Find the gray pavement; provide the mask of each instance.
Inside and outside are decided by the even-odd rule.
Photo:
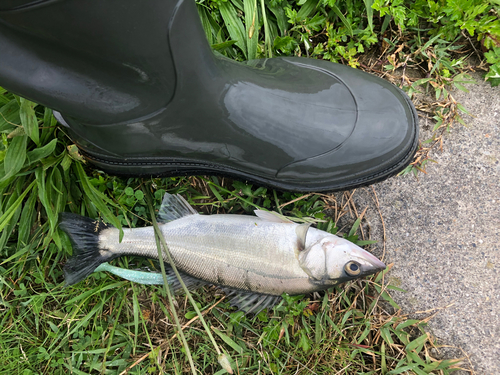
[[[461,348],[469,355],[475,374],[500,375],[500,197],[500,88],[492,88],[477,75],[473,78],[480,84],[468,86],[470,93],[456,91],[452,93],[456,100],[467,108],[475,117],[463,116],[468,126],[456,125],[450,134],[445,137],[443,152],[437,150],[431,157],[439,163],[428,166],[426,175],[420,174],[418,179],[410,176],[396,177],[375,185],[386,232],[385,257],[386,263],[395,263],[388,276],[393,283],[405,289],[408,293],[392,293],[406,314],[453,305],[440,311],[429,323],[429,330],[443,344]],[[359,207],[372,206],[366,213],[372,238],[381,241],[373,251],[382,256],[383,225],[378,211],[374,206],[372,187],[357,190],[353,197]],[[463,355],[459,349],[443,349],[441,354],[446,357]],[[427,139],[429,134],[424,131],[420,139]],[[425,119],[421,119],[421,124],[425,128]]]

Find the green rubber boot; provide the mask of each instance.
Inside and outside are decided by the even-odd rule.
[[[400,90],[383,79],[342,65],[320,60],[292,57],[255,60],[239,63],[214,54],[207,41],[193,0],[150,0],[146,3],[135,0],[72,0],[48,1],[4,0],[0,6],[0,86],[54,109],[60,122],[69,128],[69,133],[85,157],[99,168],[109,173],[130,176],[214,174],[230,176],[279,189],[304,192],[348,189],[380,181],[402,170],[412,159],[418,144],[418,123],[416,111],[408,97]]]

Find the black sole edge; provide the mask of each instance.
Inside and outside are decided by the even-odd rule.
[[[197,175],[209,175],[225,177],[246,181],[250,183],[282,191],[302,193],[319,192],[323,193],[348,190],[366,186],[383,181],[401,172],[412,160],[418,146],[418,137],[407,154],[401,161],[394,165],[389,169],[361,179],[355,179],[346,183],[334,184],[330,186],[306,187],[281,183],[227,168],[216,165],[196,163],[196,167],[184,165],[167,166],[166,163],[149,163],[145,162],[133,163],[124,163],[111,162],[94,156],[89,154],[83,150],[80,150],[85,159],[99,169],[109,174],[125,178],[131,177],[148,178],[153,177],[157,178],[164,177],[190,176]],[[136,168],[147,169],[148,167],[161,168],[162,165],[169,169],[163,172],[133,171],[121,171],[116,168],[128,168],[132,167]]]

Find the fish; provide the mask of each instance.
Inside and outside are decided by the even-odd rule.
[[[345,239],[313,227],[310,223],[298,224],[276,213],[262,210],[254,210],[255,216],[249,215],[221,214],[201,215],[181,196],[166,193],[158,214],[158,224],[174,263],[187,286],[192,289],[208,284],[219,286],[231,297],[230,303],[246,313],[256,313],[279,302],[284,292],[290,295],[301,295],[323,290],[344,282],[376,273],[385,269],[385,264],[366,250]],[[157,273],[153,278],[140,271],[122,270],[107,263],[113,259],[127,255],[158,259],[158,252],[153,227],[123,228],[123,240],[119,242],[119,229],[100,221],[70,213],[62,213],[59,226],[68,235],[73,246],[73,254],[67,261],[64,267],[66,285],[73,285],[83,280],[96,270],[105,270],[145,284],[161,284]],[[180,290],[178,281],[166,259],[167,255],[163,252],[162,257],[166,265],[167,281],[172,289]]]

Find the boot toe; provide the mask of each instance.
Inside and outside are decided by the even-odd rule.
[[[315,60],[308,60],[309,64],[319,69],[323,69],[327,75],[335,75],[348,91],[354,104],[353,120],[350,134],[339,142],[332,138],[332,148],[325,152],[290,163],[279,170],[275,178],[286,184],[297,186],[299,190],[309,190],[313,184],[317,190],[339,190],[372,183],[387,178],[403,169],[411,160],[416,150],[418,139],[418,120],[416,112],[411,102],[404,92],[381,78],[337,64]],[[335,117],[330,120],[332,131],[332,135],[335,139]],[[305,139],[302,147],[314,147],[314,143],[310,146]]]

